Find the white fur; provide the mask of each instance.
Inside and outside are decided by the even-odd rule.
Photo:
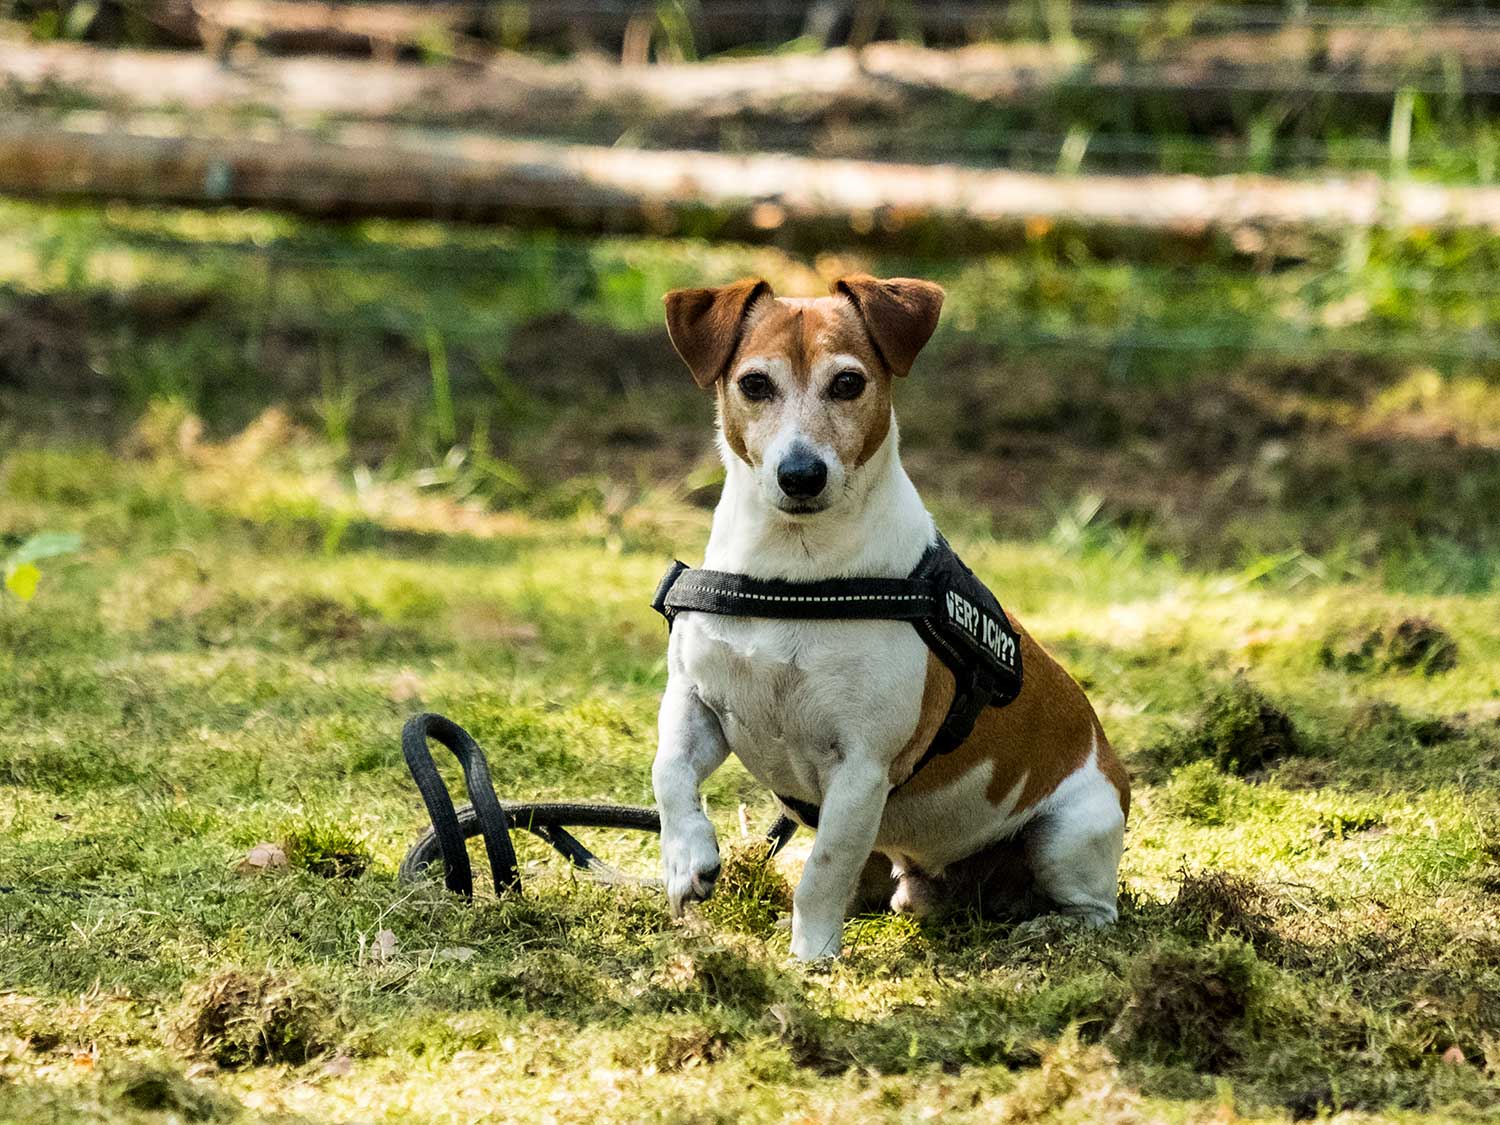
[[[731,752],[771,791],[820,806],[820,826],[794,898],[792,953],[802,960],[838,954],[845,914],[863,864],[877,847],[901,869],[911,864],[931,873],[1037,821],[1029,847],[1042,884],[1065,909],[1097,923],[1114,919],[1115,881],[1123,822],[1116,792],[1096,767],[1093,755],[1046,799],[1016,814],[1019,789],[997,808],[984,797],[993,766],[986,761],[936,792],[890,794],[889,771],[918,724],[929,650],[909,623],[890,621],[794,621],[684,613],[677,618],[668,647],[669,681],[660,716],[660,743],[653,776],[662,817],[662,846],[668,897],[674,911],[711,893],[719,860],[713,832],[699,805],[699,783]],[[719,439],[727,475],[703,564],[712,569],[801,581],[841,576],[907,576],[935,537],[934,524],[899,461],[895,423],[875,456],[858,468],[830,465],[842,482],[827,510],[808,517],[780,512],[763,472],[746,465]]]

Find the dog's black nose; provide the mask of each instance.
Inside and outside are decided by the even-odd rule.
[[[801,500],[811,499],[819,495],[826,485],[828,473],[826,463],[810,451],[794,448],[778,465],[777,478],[780,488],[788,497]]]

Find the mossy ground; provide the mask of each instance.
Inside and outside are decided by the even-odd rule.
[[[841,964],[812,971],[788,963],[780,881],[742,862],[729,899],[677,927],[657,891],[581,883],[539,846],[523,842],[526,895],[466,905],[394,874],[424,818],[398,749],[402,719],[423,707],[452,715],[486,746],[501,795],[648,802],[655,705],[663,683],[664,629],[645,604],[667,556],[694,557],[706,536],[707,414],[682,380],[611,388],[614,415],[571,402],[578,384],[549,400],[543,370],[472,386],[455,408],[463,434],[492,393],[490,458],[421,456],[452,424],[431,390],[436,342],[420,323],[384,346],[392,378],[339,356],[363,337],[316,320],[290,352],[294,298],[271,287],[247,314],[228,275],[152,280],[182,321],[120,319],[107,334],[45,341],[0,369],[8,441],[0,459],[0,550],[39,529],[80,532],[82,551],[47,563],[34,602],[0,601],[0,881],[16,889],[0,896],[0,1120],[856,1120],[1279,1120],[1339,1111],[1349,1119],[1482,1120],[1500,1110],[1500,609],[1490,488],[1500,469],[1484,435],[1420,438],[1410,410],[1377,434],[1361,384],[1333,381],[1316,410],[1310,380],[1245,368],[1234,393],[1304,396],[1239,446],[1236,410],[1214,416],[1205,397],[1165,436],[1117,383],[1085,373],[1074,388],[954,434],[954,385],[909,394],[908,459],[965,557],[1083,682],[1138,780],[1117,927],[1085,933],[1051,921],[856,919]],[[609,246],[591,280],[619,307],[652,304],[661,282],[737,272],[751,254]],[[1440,627],[1454,663],[1330,660],[1325,652],[1357,622]],[[1231,526],[1165,502],[1150,525],[1130,492],[1153,470],[1159,498],[1185,497],[1204,484],[1168,451],[1179,438],[1216,472],[1255,517]],[[1051,458],[1101,499],[1028,506],[1001,481],[957,502],[983,469],[1003,479],[1013,452],[1029,473]],[[771,799],[731,762],[706,786],[724,840],[770,823]],[[938,342],[933,367],[956,378],[987,338],[961,326],[999,262],[956,285],[957,335]],[[428,299],[394,264],[360,297],[365,337]],[[526,323],[569,302],[511,281],[470,297]],[[50,403],[18,375],[77,347],[81,390]],[[506,348],[481,336],[478,314],[446,355],[454,389]],[[608,858],[644,874],[655,865],[653,842],[596,835]],[[1358,480],[1375,441],[1408,488],[1397,493]],[[142,262],[108,242],[78,270],[117,269],[123,291]],[[353,274],[314,293],[320,316],[355,291]],[[259,843],[277,843],[288,863],[240,870]],[[44,271],[24,283],[56,296],[72,282]],[[1306,491],[1315,446],[1327,489]],[[1424,503],[1438,505],[1425,525],[1401,522]],[[1160,370],[1134,389],[1165,395]],[[209,302],[183,313],[184,286]],[[1012,373],[1043,367],[1009,355]]]

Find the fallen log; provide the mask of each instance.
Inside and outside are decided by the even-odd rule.
[[[827,45],[911,37],[915,31],[928,44],[957,45],[988,40],[1082,40],[1105,51],[1132,54],[1162,50],[1176,57],[1223,32],[1256,45],[1262,62],[1289,37],[1310,37],[1317,50],[1348,57],[1338,44],[1350,45],[1358,55],[1396,43],[1405,62],[1417,53],[1433,58],[1457,41],[1461,53],[1489,50],[1499,27],[1488,13],[1362,10],[1328,7],[1290,11],[1281,5],[1195,5],[1190,8],[1140,4],[1070,4],[1048,13],[1041,4],[997,4],[980,0],[910,0],[898,6],[874,0],[697,0],[685,12],[698,53],[774,44],[810,34]],[[420,48],[435,27],[450,35],[494,43],[572,49],[587,45],[617,53],[635,25],[658,18],[656,0],[549,0],[508,4],[508,11],[473,0],[131,0],[131,11],[172,32],[172,41],[213,49],[225,35],[253,42],[273,53],[330,52],[384,53],[394,48]]]
[[[1352,228],[1500,231],[1500,189],[1385,182],[1373,177],[1307,182],[1254,177],[1116,176],[1053,177],[1013,172],[762,155],[648,151],[502,139],[463,133],[363,124],[312,132],[262,125],[221,133],[185,132],[180,121],[161,118],[118,119],[87,112],[56,121],[0,119],[0,192],[40,199],[125,200],[133,203],[272,208],[322,219],[417,218],[555,228],[574,232],[695,237],[776,244],[803,252],[844,245],[951,254],[984,252],[1056,235],[1077,239],[1097,253],[1174,254],[1204,250],[1273,253],[1299,239],[1341,236]]]
[[[476,49],[485,26],[483,8],[476,4],[321,3],[316,0],[192,0],[191,7],[198,41],[208,53],[223,58],[237,43],[252,43],[256,49],[274,54],[329,54],[367,56],[393,61],[402,51],[421,51],[440,43],[444,52],[470,59],[480,57]]]
[[[943,52],[894,42],[853,50],[626,68],[594,56],[557,63],[503,51],[482,64],[459,68],[315,57],[237,59],[230,65],[204,55],[59,44],[0,43],[0,103],[32,109],[89,104],[127,113],[164,110],[242,115],[246,110],[299,125],[335,119],[468,127],[609,143],[628,133],[641,143],[708,148],[722,144],[727,129],[746,146],[798,149],[848,155],[940,152],[956,127],[992,137],[1106,119],[1121,130],[1122,97],[1149,98],[1153,134],[1163,118],[1181,117],[1181,131],[1221,138],[1258,104],[1335,105],[1341,128],[1362,120],[1378,135],[1390,118],[1392,97],[1400,89],[1444,89],[1473,98],[1500,99],[1500,33],[1486,55],[1472,42],[1451,44],[1463,64],[1442,80],[1402,67],[1398,47],[1387,43],[1379,67],[1360,66],[1340,48],[1322,71],[1311,68],[1318,46],[1300,33],[1285,35],[1307,57],[1296,66],[1266,65],[1246,43],[1234,39],[1220,54],[1190,54],[1149,64],[1087,63],[1074,46],[984,45]]]
[[[1058,80],[1077,62],[1074,52],[1034,45],[948,53],[894,43],[865,49],[643,67],[623,67],[593,55],[558,63],[503,51],[482,68],[424,67],[375,61],[319,58],[263,58],[230,64],[192,53],[100,48],[81,44],[0,43],[0,86],[12,100],[32,106],[85,100],[125,112],[162,109],[267,111],[292,122],[331,117],[421,123],[461,121],[495,127],[545,130],[584,120],[603,120],[623,129],[656,118],[695,118],[715,123],[742,115],[778,116],[801,123],[837,108],[845,117],[909,102],[922,92],[957,93],[969,82],[989,97],[1001,97]]]

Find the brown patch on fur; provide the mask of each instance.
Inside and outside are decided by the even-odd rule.
[[[945,293],[940,286],[924,280],[904,278],[882,280],[858,273],[838,279],[833,284],[833,291],[847,296],[861,317],[886,369],[893,375],[904,376],[908,374],[917,356],[936,328]]]
[[[902,751],[892,763],[889,779],[894,787],[907,779],[915,765],[932,741],[943,721],[952,702],[956,688],[955,679],[940,659],[929,649],[920,715],[916,728]]]
[[[707,388],[724,374],[741,338],[747,313],[759,299],[773,295],[769,284],[762,280],[748,278],[723,287],[674,290],[663,296],[668,332],[674,347],[687,365],[700,388]]]
[[[858,454],[854,463],[855,467],[862,466],[880,449],[889,434],[892,414],[888,408],[884,413],[877,416],[875,423],[867,433],[866,439]],[[887,387],[887,403],[889,400],[889,391]]]
[[[1010,615],[1020,637],[1024,673],[1022,692],[1008,706],[982,711],[969,738],[957,750],[933,760],[906,783],[905,790],[916,793],[941,788],[989,757],[995,769],[985,796],[997,807],[1020,785],[1016,812],[1027,809],[1048,795],[1086,760],[1096,731],[1098,735],[1097,765],[1119,793],[1122,811],[1129,812],[1129,777],[1112,749],[1082,689],[1038,642]],[[930,653],[921,713],[915,733],[892,768],[893,785],[907,777],[946,715],[954,690],[953,676],[935,655]]]

